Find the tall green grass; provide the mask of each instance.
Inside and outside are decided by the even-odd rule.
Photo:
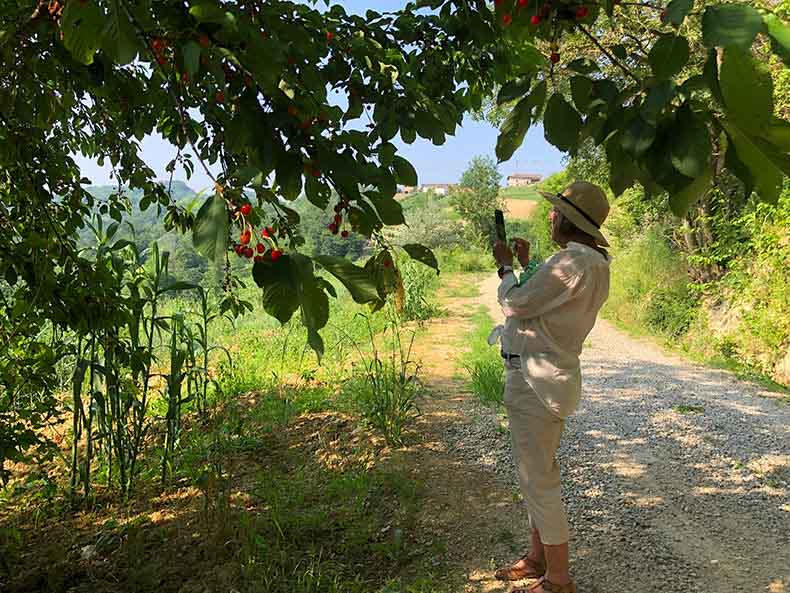
[[[504,368],[498,345],[490,346],[487,342],[487,338],[493,326],[493,322],[487,312],[482,309],[472,317],[474,328],[470,335],[465,337],[465,342],[470,345],[470,350],[461,358],[461,367],[468,379],[473,394],[478,401],[486,406],[497,409],[503,405],[504,385]]]
[[[685,334],[694,319],[699,297],[689,284],[686,272],[686,266],[681,256],[671,248],[661,226],[653,226],[633,238],[626,246],[616,253],[611,266],[611,282],[609,298],[603,310],[604,315],[622,324],[645,328],[672,340],[677,340]]]

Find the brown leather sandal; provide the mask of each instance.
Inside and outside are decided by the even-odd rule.
[[[545,564],[534,561],[526,554],[511,565],[497,569],[495,573],[495,578],[499,580],[512,581],[526,579],[534,579],[542,577],[545,574],[546,568]],[[515,564],[520,561],[523,561],[527,565],[521,568],[516,568]]]
[[[577,589],[576,584],[572,581],[569,583],[564,585],[560,585],[552,583],[545,578],[545,576],[541,576],[539,580],[531,584],[526,587],[513,589],[510,593],[577,593]]]

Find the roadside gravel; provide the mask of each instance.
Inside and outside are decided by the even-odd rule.
[[[558,457],[563,470],[564,495],[572,527],[572,568],[580,593],[655,592],[669,593],[749,591],[790,592],[790,408],[786,400],[724,372],[696,366],[663,351],[650,341],[632,339],[601,319],[593,331],[583,354],[584,395],[578,412],[568,420]],[[449,448],[461,459],[487,469],[508,485],[517,486],[505,418],[468,399],[461,404],[469,421],[453,425],[446,434]],[[502,317],[495,303],[496,276],[482,283],[481,299],[495,318]]]

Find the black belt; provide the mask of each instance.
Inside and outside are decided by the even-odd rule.
[[[505,353],[504,351],[501,351],[501,357],[507,361],[508,361],[516,359],[520,359],[520,355],[516,354]]]

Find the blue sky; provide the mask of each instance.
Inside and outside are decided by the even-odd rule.
[[[449,137],[443,146],[435,146],[430,141],[419,138],[413,144],[408,145],[396,140],[401,155],[412,163],[417,170],[420,183],[456,183],[474,155],[485,155],[493,157],[498,130],[486,122],[476,122],[467,116],[454,137]],[[546,175],[561,170],[561,153],[545,141],[542,127],[538,125],[531,128],[522,146],[509,161],[500,165],[500,171],[504,178],[512,172],[528,172]],[[145,161],[162,178],[166,178],[165,167],[175,153],[174,148],[159,137],[153,136],[142,141],[142,154]],[[110,184],[109,167],[101,168],[94,162],[78,156],[77,160],[86,176],[95,184]],[[175,178],[183,180],[197,191],[211,186],[209,179],[196,163],[196,172],[188,181],[183,171],[176,171]],[[363,13],[372,3],[359,0],[341,0],[333,2],[341,4],[350,12]],[[404,5],[406,0],[376,0],[375,9],[379,11],[395,10]]]

